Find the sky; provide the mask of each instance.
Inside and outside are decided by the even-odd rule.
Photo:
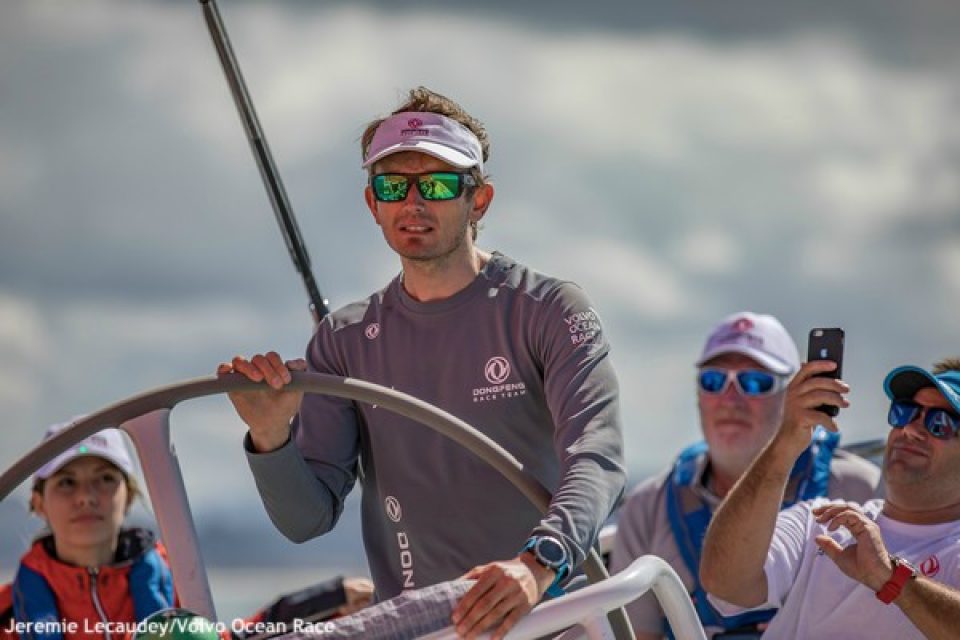
[[[626,455],[632,482],[666,465],[677,450],[698,437],[693,364],[712,324],[729,313],[746,308],[779,316],[804,352],[810,327],[841,326],[847,331],[845,378],[854,390],[840,422],[847,442],[886,436],[882,378],[893,366],[960,354],[960,324],[954,320],[960,288],[960,38],[960,5],[950,0],[811,2],[787,7],[751,0],[723,3],[581,2],[220,2],[221,11],[311,255],[319,287],[334,308],[381,288],[400,268],[363,204],[358,139],[367,121],[390,112],[410,87],[422,84],[455,98],[485,123],[493,141],[488,169],[498,192],[481,230],[480,245],[584,286],[604,320],[622,389]],[[303,288],[288,258],[198,6],[186,0],[12,1],[0,4],[0,400],[5,422],[0,439],[0,467],[5,468],[36,443],[45,426],[157,386],[212,374],[218,361],[273,348],[288,358],[301,355],[312,328]],[[244,429],[223,397],[187,403],[174,411],[174,436],[198,518],[265,522],[239,445]]]

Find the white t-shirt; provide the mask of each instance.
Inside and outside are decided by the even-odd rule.
[[[830,533],[811,516],[812,508],[829,503],[825,498],[795,505],[779,514],[775,532],[764,567],[768,585],[768,601],[760,608],[781,607],[764,636],[765,640],[884,638],[901,640],[924,637],[896,604],[885,605],[876,598],[874,591],[844,575],[831,559],[819,553],[814,540],[818,535],[828,534],[845,547],[854,541],[845,527]],[[960,587],[960,521],[934,525],[914,525],[893,520],[881,514],[883,500],[871,500],[863,505],[864,512],[878,524],[888,552],[912,563],[927,577],[955,588]],[[745,610],[710,596],[710,600],[725,615],[734,615]]]
[[[616,536],[610,558],[610,567],[612,574],[621,571],[642,555],[652,554],[661,557],[676,570],[688,593],[692,593],[695,587],[694,579],[685,562],[676,541],[667,512],[666,486],[670,478],[672,467],[640,483],[628,498],[620,511]],[[838,449],[831,462],[827,496],[861,503],[877,497],[880,474],[879,468],[863,459]],[[664,614],[654,593],[650,591],[625,607],[635,632],[663,635]],[[697,497],[714,512],[722,500],[706,487],[702,477],[707,464],[704,458],[698,465],[690,487]],[[705,630],[708,638],[723,629],[708,626]]]

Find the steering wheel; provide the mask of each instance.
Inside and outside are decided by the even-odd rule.
[[[36,447],[10,467],[0,478],[0,501],[4,498],[48,460],[82,440],[105,428],[114,426],[126,431],[136,447],[162,538],[167,545],[172,574],[183,605],[210,619],[216,619],[215,610],[181,473],[169,436],[169,415],[174,406],[185,400],[228,392],[256,389],[265,386],[237,373],[223,376],[195,379],[155,389],[126,399],[90,414]],[[333,396],[373,404],[412,419],[450,438],[482,458],[511,482],[542,512],[546,512],[552,495],[526,471],[515,457],[488,437],[458,418],[432,405],[407,394],[365,381],[318,373],[294,372],[288,389]],[[623,608],[616,608],[607,615],[617,640],[634,640],[634,635]],[[583,563],[584,572],[592,584],[609,577],[596,551],[590,549]]]

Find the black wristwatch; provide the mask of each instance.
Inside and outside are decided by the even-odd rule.
[[[559,583],[570,573],[570,563],[566,548],[557,538],[550,536],[532,536],[524,546],[523,551],[531,551],[537,562],[543,566],[554,571],[556,576],[553,582],[547,590],[547,594],[553,597],[564,595],[564,591],[559,587]]]

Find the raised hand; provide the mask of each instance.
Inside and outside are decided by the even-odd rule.
[[[816,375],[832,371],[837,367],[834,362],[821,360],[806,363],[802,366],[787,388],[782,427],[775,437],[782,446],[787,446],[796,458],[809,446],[815,426],[820,425],[831,431],[837,431],[838,428],[833,418],[815,408],[821,405],[829,404],[844,408],[850,406],[845,396],[851,389],[843,381]]]

